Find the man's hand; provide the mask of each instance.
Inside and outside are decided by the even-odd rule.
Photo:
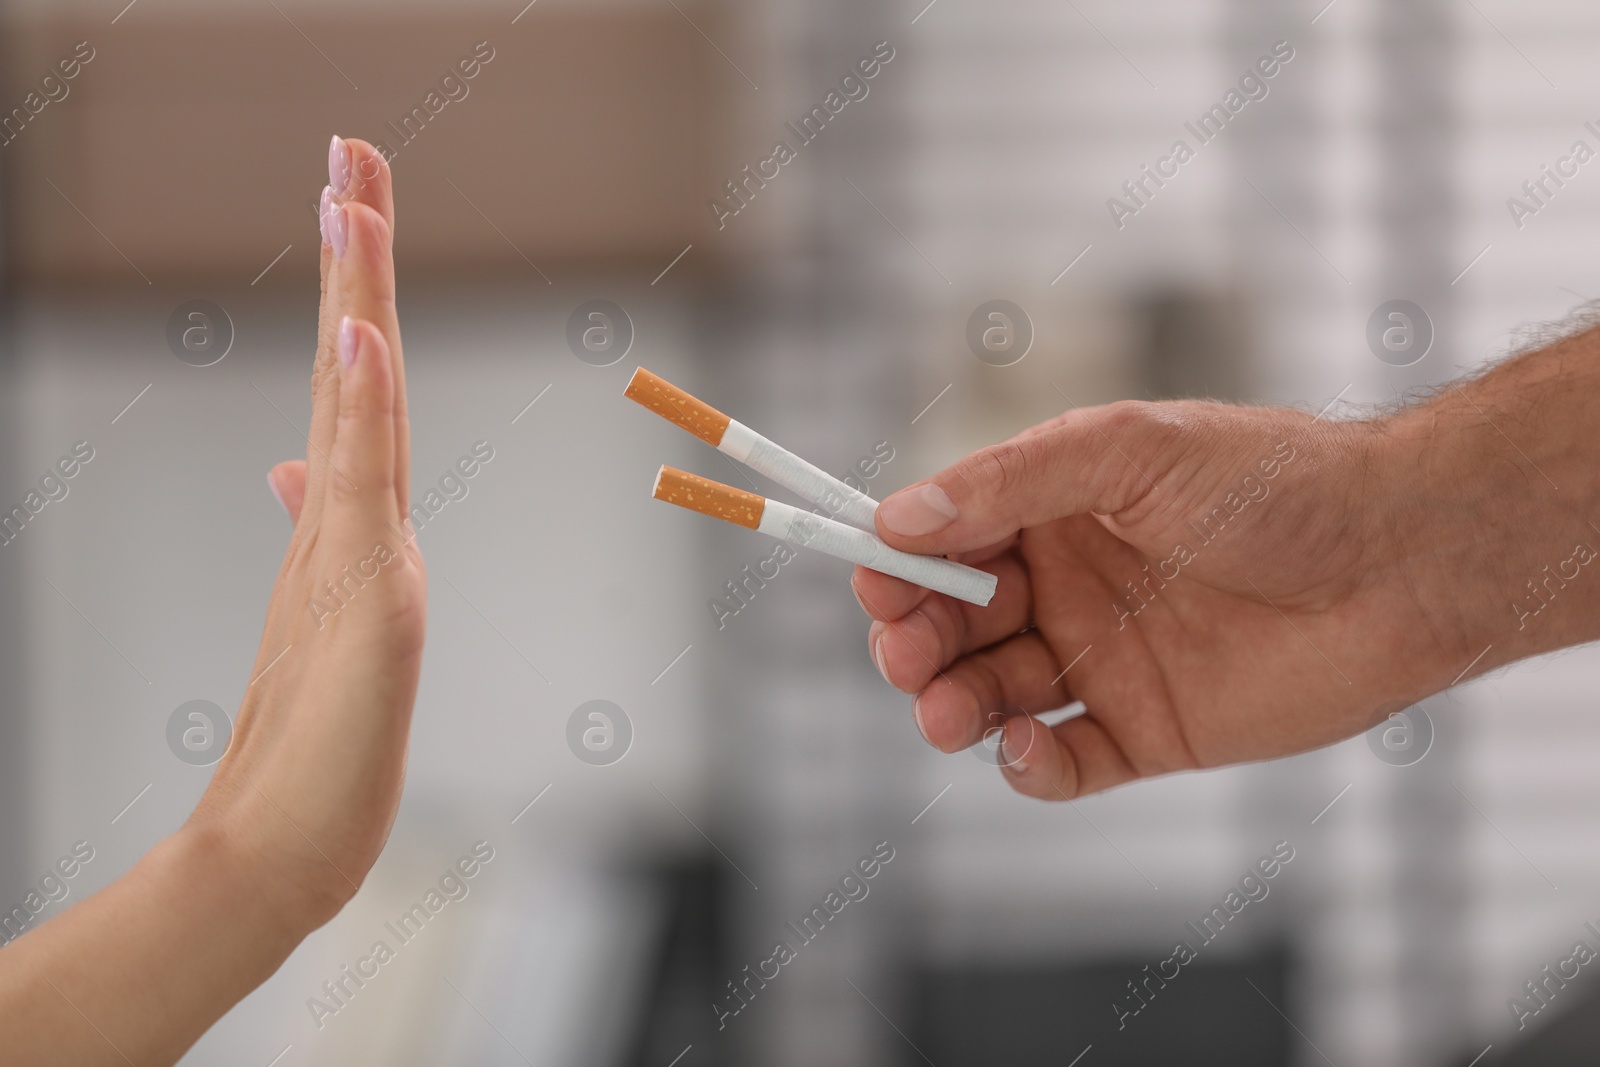
[[[977,608],[862,568],[852,578],[858,598],[874,620],[868,640],[873,660],[892,685],[915,695],[915,721],[930,744],[953,753],[1003,729],[1002,766],[1016,790],[1043,799],[1069,799],[1146,776],[1291,754],[1348,737],[1465,675],[1594,635],[1600,573],[1567,579],[1561,610],[1533,629],[1512,603],[1582,541],[1600,546],[1600,531],[1589,526],[1595,478],[1582,428],[1595,405],[1597,345],[1588,335],[1515,361],[1487,377],[1402,415],[1362,422],[1334,422],[1302,412],[1193,402],[1127,403],[1074,411],[975,454],[882,502],[876,520],[884,541],[907,551],[947,555],[996,573],[1000,588],[988,608]],[[1076,701],[1087,710],[1050,728],[1033,717]],[[1507,531],[1509,516],[1533,518]]]

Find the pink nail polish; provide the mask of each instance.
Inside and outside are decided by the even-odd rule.
[[[957,510],[953,502],[943,489],[932,483],[891,495],[879,505],[877,516],[886,530],[904,536],[921,536],[934,533],[947,527],[957,518]]]
[[[347,246],[348,222],[344,205],[331,198],[327,225],[329,242],[336,258],[342,258]]]
[[[332,203],[331,187],[325,186],[321,196],[318,215],[319,219],[319,227],[323,243],[327,244],[331,243],[328,224]]]
[[[341,322],[338,338],[339,353],[342,367],[347,370],[355,363],[358,354],[359,340],[354,319],[346,315]]]
[[[349,190],[351,167],[351,153],[349,147],[341,137],[334,135],[330,143],[328,157],[329,182],[335,196],[344,196]]]

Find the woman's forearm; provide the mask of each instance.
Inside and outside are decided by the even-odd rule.
[[[8,1064],[144,1064],[174,1062],[226,1010],[271,975],[309,931],[304,909],[283,897],[281,880],[262,868],[268,855],[258,843],[217,827],[193,821],[149,851],[124,877],[0,950],[0,1026]]]

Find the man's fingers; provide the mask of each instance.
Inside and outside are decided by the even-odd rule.
[[[1025,567],[1013,556],[994,561],[986,568],[999,577],[996,595],[985,609],[942,595],[929,595],[899,619],[874,623],[869,630],[869,645],[875,661],[887,681],[906,692],[919,692],[941,671],[958,658],[1021,632],[1032,618],[1031,588]]]
[[[1040,713],[1065,706],[1071,699],[1052,651],[1036,631],[1029,631],[956,661],[917,696],[915,704],[916,721],[926,741],[945,752],[956,752],[979,742],[987,730],[1001,724],[1005,718],[1021,713]]]
[[[856,599],[868,616],[877,621],[891,621],[902,617],[918,604],[933,594],[925,588],[902,579],[857,565],[852,574],[851,586]]]
[[[1000,763],[1004,777],[1019,793],[1044,800],[1071,800],[1086,794],[1102,791],[1139,777],[1118,746],[1098,722],[1085,714],[1050,727],[1029,716],[1015,716],[1005,721]]]
[[[871,618],[882,621],[891,621],[903,616],[930,594],[930,590],[906,581],[868,568],[857,566],[852,574],[851,585],[858,602]],[[954,556],[955,561],[969,566],[980,567],[1012,550],[1017,542],[1017,537],[1013,536],[995,544]]]
[[[270,488],[289,516],[292,524],[297,526],[305,497],[307,465],[305,460],[294,460],[280,463],[270,470],[267,477]]]
[[[1162,446],[1172,438],[1172,429],[1154,404],[1126,402],[1069,414],[1052,428],[981,449],[929,480],[892,495],[880,504],[876,517],[877,531],[888,544],[906,551],[941,555],[972,550],[1002,541],[1020,529],[1081,513],[1115,514],[1132,505],[1150,488],[1173,459]]]
[[[393,377],[387,344],[381,332],[370,322],[346,317],[339,330],[340,389],[337,428],[330,457],[331,472],[323,521],[323,535],[354,550],[368,546],[371,538],[386,536],[398,518],[394,494],[395,461],[394,445]]]

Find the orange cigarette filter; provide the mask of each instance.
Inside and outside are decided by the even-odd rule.
[[[714,446],[720,444],[731,420],[728,416],[667,381],[641,367],[636,372],[625,391],[626,396]],[[707,485],[718,484],[699,479]]]
[[[653,493],[654,498],[752,529],[759,527],[767,503],[763,497],[674,468],[663,466],[658,474]]]

